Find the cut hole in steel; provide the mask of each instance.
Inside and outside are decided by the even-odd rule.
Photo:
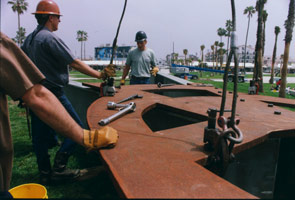
[[[264,199],[289,199],[294,197],[295,177],[295,168],[291,163],[295,163],[295,149],[293,148],[295,144],[295,137],[289,137],[283,138],[269,138],[262,143],[239,153],[235,154],[235,161],[229,164],[226,172],[222,177],[233,184],[258,197]]]
[[[145,90],[145,92],[148,92],[161,95],[170,97],[174,98],[181,97],[198,96],[219,96],[219,95],[209,91],[205,90],[199,90],[193,89],[195,90],[187,89],[157,89],[155,90]]]
[[[200,122],[207,121],[207,116],[200,115],[195,113],[180,109],[157,103],[153,105],[144,111],[142,117],[145,122],[153,132],[163,130],[174,128]]]

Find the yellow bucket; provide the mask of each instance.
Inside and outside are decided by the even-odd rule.
[[[47,192],[46,188],[43,186],[39,184],[31,183],[27,183],[29,184],[25,184],[17,186],[9,190],[9,191],[13,197],[14,198],[33,198],[44,199],[48,199]]]

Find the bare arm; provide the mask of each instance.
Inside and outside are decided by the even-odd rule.
[[[77,143],[84,146],[83,139],[83,130],[72,118],[61,104],[57,98],[48,90],[40,84],[36,84],[25,93],[22,98],[23,100],[30,109],[43,121],[55,130],[60,133],[64,136],[70,138]]]
[[[130,68],[130,66],[129,65],[125,65],[124,70],[123,68],[122,80],[126,80],[125,79],[129,72]]]
[[[95,70],[90,67],[86,64],[80,60],[78,59],[76,59],[69,65],[80,72],[93,77],[100,79],[101,77],[101,72]]]

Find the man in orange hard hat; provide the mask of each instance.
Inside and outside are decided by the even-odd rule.
[[[0,106],[0,190],[0,199],[12,198],[9,191],[12,172],[13,156],[13,148],[11,131],[10,126],[9,113],[7,101],[7,94],[14,100],[22,99],[24,103],[52,128],[62,135],[70,138],[78,144],[82,145],[89,150],[96,150],[110,145],[114,146],[118,139],[117,131],[107,126],[98,130],[86,130],[81,128],[68,113],[56,97],[47,89],[41,84],[45,77],[19,47],[10,39],[4,33],[0,32]],[[87,176],[87,171],[83,169],[83,173]],[[95,172],[92,170],[88,170],[88,172]],[[95,169],[101,169],[100,167]]]
[[[47,78],[41,83],[56,96],[76,122],[82,127],[84,126],[78,115],[64,93],[63,89],[66,84],[67,86],[69,79],[68,66],[69,66],[83,73],[96,78],[103,79],[115,75],[115,71],[112,65],[107,66],[101,73],[93,69],[75,57],[65,43],[56,35],[53,32],[58,30],[61,14],[58,6],[53,0],[42,0],[37,4],[36,12],[32,13],[37,20],[38,24],[37,28],[27,37],[22,47],[23,50],[44,75]],[[53,170],[51,167],[48,150],[58,144],[55,132],[46,124],[33,112],[31,112],[32,124],[32,137],[33,147],[36,154],[39,172],[40,172],[40,182],[43,184],[49,184],[51,180],[72,180],[72,179],[80,176],[80,170],[71,170],[66,168],[69,156],[71,156],[76,145],[71,139],[65,138],[55,157],[54,161]]]

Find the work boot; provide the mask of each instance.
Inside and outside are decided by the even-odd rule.
[[[51,171],[40,171],[39,182],[41,185],[50,185],[51,183]]]
[[[43,185],[50,185],[51,181],[51,171],[50,156],[47,154],[46,156],[40,157],[37,158],[38,168],[40,174],[39,179],[39,183]]]
[[[54,181],[62,181],[73,180],[78,177],[79,177],[80,171],[79,169],[67,169],[66,167],[70,154],[69,154],[66,152],[57,152],[56,156],[55,157],[53,169],[51,176],[51,179]]]
[[[80,172],[79,177],[76,178],[77,181],[83,181],[88,180],[92,178],[97,176],[102,173],[106,173],[106,169],[102,166],[98,166],[89,168],[83,169],[81,169]]]

